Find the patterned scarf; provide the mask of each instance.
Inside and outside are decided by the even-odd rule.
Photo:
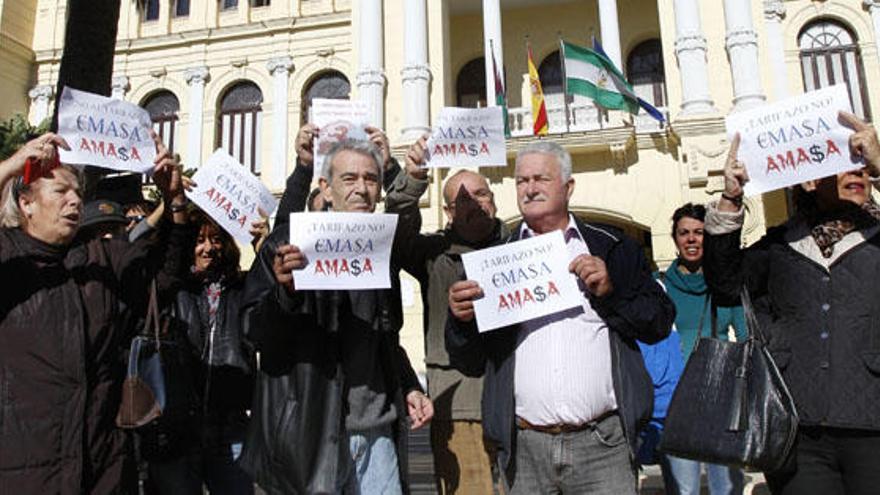
[[[204,290],[208,303],[209,323],[209,327],[213,328],[216,321],[216,315],[219,308],[220,297],[222,292],[222,282],[218,280],[205,285]]]
[[[824,217],[817,213],[807,215],[811,228],[811,234],[825,258],[831,257],[834,251],[835,244],[851,232],[867,227],[880,221],[880,205],[870,199],[860,207],[849,208],[841,212],[835,212],[832,218]]]

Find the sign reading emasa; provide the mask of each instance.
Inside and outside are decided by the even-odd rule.
[[[848,140],[853,131],[840,124],[838,117],[840,111],[852,111],[846,87],[841,84],[750,110],[732,114],[725,119],[729,140],[739,131],[741,140],[737,158],[745,164],[750,179],[744,188],[745,195],[754,195],[860,168],[863,164],[850,156]]]
[[[151,120],[147,111],[131,103],[65,87],[62,93],[59,105],[58,134],[65,139],[70,146],[71,151],[60,149],[60,158],[62,162],[75,165],[92,165],[122,171],[131,171],[141,173],[148,173],[153,169],[156,152],[155,144],[150,134]]]
[[[432,133],[426,144],[426,166],[436,168],[498,166],[506,166],[506,145],[504,129],[503,113],[501,107],[493,107],[474,109],[447,107],[441,109]]]

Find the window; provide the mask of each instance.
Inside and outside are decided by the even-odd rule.
[[[270,4],[270,0],[251,0],[251,6],[254,7],[260,7],[269,6]]]
[[[260,175],[260,152],[261,104],[263,99],[261,90],[252,82],[244,81],[231,86],[221,97],[219,112],[217,146],[221,147],[252,171],[256,175]]]
[[[808,25],[804,28],[798,38],[803,79],[805,92],[841,83],[846,83],[854,113],[866,120],[870,120],[870,112],[861,55],[854,35],[842,24],[829,20],[819,20]]]
[[[308,120],[309,111],[312,99],[316,98],[339,99],[349,99],[351,89],[349,81],[344,74],[337,71],[328,71],[319,74],[308,84],[303,92],[301,112],[301,124],[305,124]]]
[[[458,75],[456,84],[457,106],[461,107],[470,108],[485,107],[487,104],[487,96],[485,66],[485,60],[483,56],[470,61],[463,66]]]
[[[543,92],[546,94],[559,94],[563,93],[563,80],[562,69],[559,50],[558,49],[543,59],[538,68],[539,77],[542,85]]]
[[[141,0],[140,4],[141,12],[141,19],[144,21],[154,21],[159,18],[160,4],[159,0]]]
[[[175,3],[174,15],[177,17],[185,17],[189,15],[190,5],[190,0],[176,0]]]
[[[219,0],[220,4],[221,10],[232,10],[237,8],[238,4],[238,0]]]
[[[637,45],[629,54],[626,64],[626,74],[628,82],[632,85],[636,94],[646,101],[657,107],[663,107],[667,105],[666,97],[665,78],[662,54],[662,48],[659,39],[651,39]]]
[[[178,98],[172,93],[166,90],[161,90],[149,96],[141,103],[141,107],[145,109],[149,113],[153,126],[154,131],[158,134],[170,152],[174,153],[176,145],[178,114],[180,106]],[[144,183],[149,182],[149,176],[144,175]]]

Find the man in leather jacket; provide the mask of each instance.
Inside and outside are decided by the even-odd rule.
[[[247,278],[243,305],[245,330],[260,352],[260,372],[251,426],[240,463],[269,493],[338,493],[351,490],[360,493],[401,493],[406,490],[405,448],[407,411],[413,428],[424,426],[434,412],[429,399],[424,395],[398,338],[402,317],[397,273],[393,268],[391,290],[314,291],[297,290],[293,270],[304,267],[307,262],[298,248],[289,244],[289,225],[281,224],[271,234]],[[326,200],[330,200],[335,211],[373,213],[379,197],[382,180],[382,157],[374,144],[344,140],[331,150],[320,185]],[[396,241],[391,265],[402,251]]]

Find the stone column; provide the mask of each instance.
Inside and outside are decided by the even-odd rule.
[[[870,12],[873,21],[875,40],[875,46],[880,46],[880,0],[863,0],[864,7]],[[880,57],[880,49],[878,49],[878,57]]]
[[[733,102],[734,106],[733,111],[745,110],[761,104],[766,100],[761,85],[761,76],[758,63],[758,53],[757,34],[753,28],[751,2],[740,0],[724,0],[724,7],[726,31],[726,47],[728,52],[733,83],[734,95]]]
[[[281,56],[270,59],[266,65],[273,78],[273,107],[271,167],[265,167],[272,170],[269,180],[269,186],[278,189],[284,189],[288,158],[288,87],[289,73],[294,68],[293,59],[289,56]]]
[[[130,88],[130,84],[128,76],[112,76],[111,87],[112,89],[111,94],[111,98],[120,100],[124,100],[127,92]]]
[[[674,5],[676,28],[676,38],[674,46],[679,68],[682,88],[682,98],[681,111],[682,115],[717,113],[709,91],[707,65],[707,42],[702,32],[698,0],[674,0]]]
[[[405,15],[404,36],[404,64],[401,74],[404,96],[404,126],[402,130],[402,139],[407,143],[417,140],[423,133],[430,132],[429,119],[429,86],[432,75],[428,63],[427,27],[427,13],[426,0],[406,0],[404,6]]]
[[[193,168],[200,166],[201,162],[202,142],[202,132],[204,97],[204,93],[205,85],[209,77],[208,67],[201,67],[196,67],[185,70],[184,75],[185,79],[190,87],[190,93],[189,98],[190,102],[189,113],[187,150],[186,154],[183,158],[184,163]]]
[[[773,71],[774,98],[777,100],[783,99],[788,96],[788,87],[787,74],[785,63],[784,42],[781,23],[786,11],[783,1],[779,0],[764,0],[764,10],[765,26],[767,33],[767,48],[771,66],[778,69]]]
[[[50,85],[39,85],[32,88],[28,93],[31,103],[31,124],[37,126],[49,116],[49,104],[54,92],[54,87]]]
[[[384,128],[384,97],[385,81],[383,48],[384,50],[382,22],[383,13],[382,0],[361,0],[359,16],[359,51],[358,71],[356,79],[358,90],[358,99],[366,102],[370,112],[370,123],[380,128]]]
[[[501,21],[500,0],[482,0],[482,6],[484,37],[484,48],[486,83],[487,106],[496,106],[495,83],[495,78],[493,64],[493,52],[498,71],[503,80],[504,76],[502,32]]]
[[[604,50],[608,57],[616,66],[619,70],[623,70],[621,55],[619,23],[617,3],[617,0],[599,0],[598,4],[601,41]]]

